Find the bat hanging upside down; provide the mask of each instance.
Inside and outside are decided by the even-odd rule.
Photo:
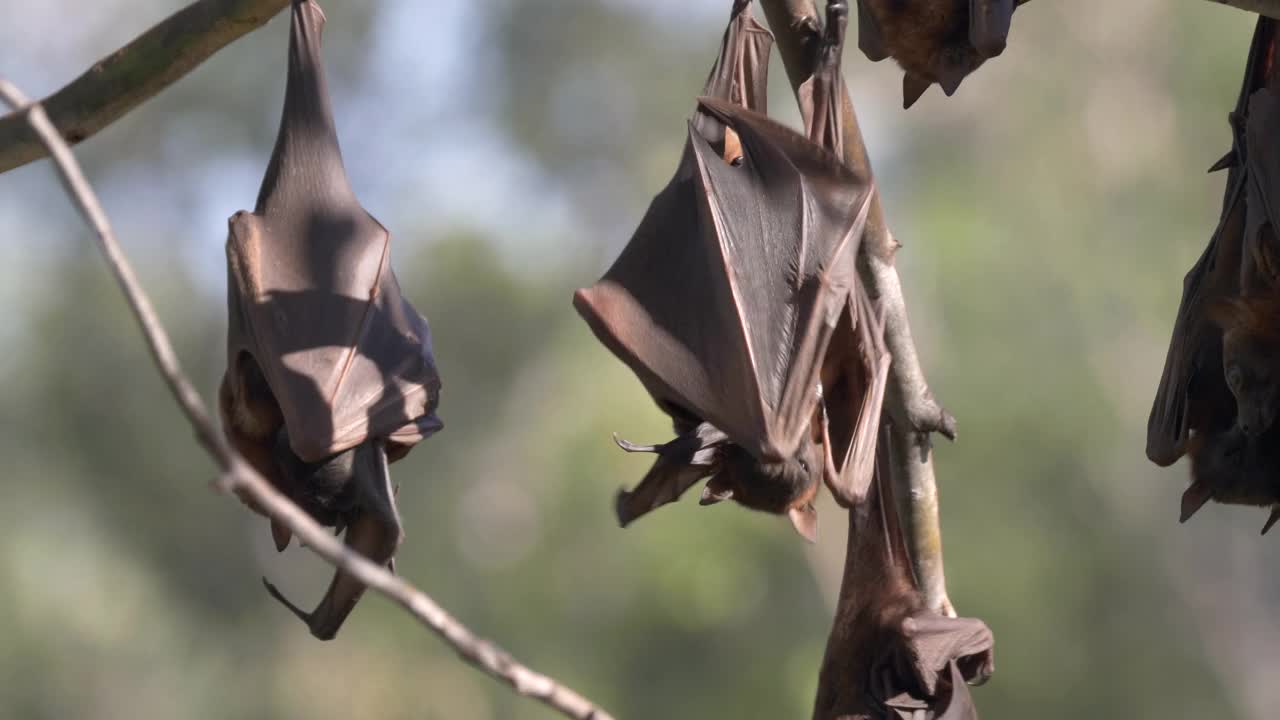
[[[388,466],[442,426],[435,413],[440,389],[426,320],[403,298],[389,260],[389,234],[360,204],[348,182],[337,140],[320,54],[324,12],[311,0],[292,1],[287,88],[279,134],[253,212],[238,212],[228,221],[228,364],[218,397],[224,431],[233,446],[261,474],[320,523],[345,533],[346,545],[373,561],[390,566],[403,534]],[[339,570],[321,602],[311,614],[300,610],[264,580],[268,591],[302,619],[318,639],[332,639],[361,596],[365,586]],[[279,551],[292,539],[288,529],[273,520],[270,530]]]
[[[645,446],[618,441],[625,450],[657,453],[655,465],[633,491],[619,493],[616,510],[622,526],[679,496],[700,479],[710,477],[702,495],[703,505],[731,499],[748,508],[788,515],[797,531],[812,541],[817,530],[813,500],[823,480],[846,507],[867,492],[889,358],[883,344],[883,321],[857,280],[856,259],[871,198],[871,183],[860,179],[840,160],[841,128],[838,119],[844,84],[838,73],[848,6],[831,1],[816,70],[799,91],[807,135],[801,135],[764,115],[770,34],[753,19],[747,1],[738,1],[688,131],[683,156],[674,178],[655,198],[625,250],[599,282],[574,294],[574,305],[601,342],[632,368],[662,410],[671,416],[678,437],[666,444]]]
[[[1192,482],[1181,498],[1181,520],[1185,522],[1210,500],[1221,503],[1272,507],[1262,532],[1266,533],[1280,518],[1280,428],[1275,421],[1280,408],[1280,249],[1275,230],[1280,215],[1280,75],[1276,71],[1277,21],[1261,16],[1257,24],[1236,109],[1231,114],[1233,149],[1211,169],[1229,171],[1220,222],[1204,253],[1186,277],[1166,363],[1148,425],[1147,455],[1159,465],[1170,465],[1184,454],[1190,456]]]
[[[933,83],[939,84],[947,96],[953,95],[963,80],[987,60],[1001,54],[1005,49],[1014,9],[1027,0],[871,0],[857,0],[859,47],[873,63],[892,56],[904,70],[904,108],[910,108]]]

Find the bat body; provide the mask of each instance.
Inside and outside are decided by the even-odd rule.
[[[1247,438],[1256,438],[1271,428],[1280,407],[1280,285],[1264,295],[1248,296],[1223,303],[1214,309],[1214,318],[1222,329],[1224,381],[1236,402],[1237,426]]]
[[[978,716],[967,685],[984,683],[994,671],[993,634],[979,619],[945,617],[926,608],[914,580],[896,512],[888,456],[889,435],[882,430],[871,491],[851,509],[850,537],[840,604],[822,668],[814,716],[877,720],[974,720]]]
[[[1170,465],[1184,454],[1190,454],[1193,482],[1183,494],[1181,518],[1184,522],[1210,499],[1220,503],[1274,506],[1280,499],[1280,447],[1274,420],[1280,407],[1280,287],[1272,207],[1280,211],[1280,148],[1272,138],[1280,129],[1280,100],[1275,69],[1277,42],[1276,21],[1263,17],[1257,24],[1236,109],[1231,115],[1234,147],[1212,170],[1228,169],[1222,216],[1206,250],[1187,275],[1162,378],[1148,424],[1147,455],[1159,465]],[[1275,512],[1263,532],[1276,520]]]
[[[616,510],[622,525],[675,498],[704,477],[711,477],[702,496],[703,505],[730,498],[749,508],[788,515],[802,535],[812,538],[817,526],[812,501],[823,479],[846,501],[870,480],[866,448],[872,446],[888,364],[878,319],[856,279],[855,260],[870,200],[870,184],[858,180],[833,151],[839,144],[839,62],[847,7],[833,2],[820,71],[800,91],[808,137],[778,124],[763,114],[770,35],[751,18],[748,2],[738,2],[688,133],[683,157],[674,178],[653,201],[630,242],[600,282],[575,294],[574,305],[601,342],[631,367],[662,410],[671,415],[678,438],[663,445],[642,446],[618,441],[625,450],[657,453],[654,466],[634,490],[620,493]],[[823,381],[838,385],[859,402],[859,412],[829,418],[822,403]],[[866,478],[836,473],[836,464],[857,466]],[[853,486],[841,485],[841,477],[854,477]]]
[[[879,61],[892,56],[904,70],[904,108],[910,108],[933,83],[939,84],[948,96],[953,95],[963,80],[988,59],[1000,55],[1005,48],[1012,16],[1017,4],[1014,0],[857,0],[859,13],[859,47],[870,60]]]
[[[293,0],[287,88],[279,135],[253,212],[240,211],[229,219],[227,370],[218,396],[224,431],[235,448],[278,489],[322,523],[346,531],[346,544],[378,563],[389,564],[403,536],[387,465],[442,426],[435,414],[439,387],[426,320],[404,299],[389,262],[389,233],[362,207],[352,191],[341,158],[320,56],[324,12],[311,0]],[[340,571],[313,613],[299,611],[268,584],[269,591],[307,622],[314,636],[331,639],[365,588]],[[281,551],[291,539],[287,529],[273,522],[271,533]]]

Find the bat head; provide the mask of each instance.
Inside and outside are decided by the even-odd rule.
[[[316,462],[305,462],[294,453],[290,445],[286,429],[282,426],[278,432],[274,450],[286,492],[292,500],[322,525],[332,527],[346,527],[358,511],[355,494],[354,472],[355,447]]]
[[[1188,447],[1193,481],[1182,496],[1180,521],[1185,522],[1210,500],[1224,504],[1256,506],[1275,506],[1280,500],[1280,427],[1274,427],[1256,438],[1249,437],[1237,426],[1218,432],[1197,433],[1191,437]],[[1270,528],[1271,520],[1263,532]]]
[[[1246,436],[1255,439],[1272,427],[1280,400],[1280,297],[1233,298],[1218,304],[1213,309],[1213,318],[1222,329],[1223,367],[1225,381],[1237,403],[1237,425]]]
[[[740,446],[732,443],[723,447],[720,462],[720,471],[710,479],[704,489],[701,503],[705,505],[731,499],[748,508],[776,514],[787,514],[798,533],[811,542],[816,541],[817,518],[813,503],[822,478],[824,458],[821,447],[806,434],[793,456],[781,460],[759,459]]]

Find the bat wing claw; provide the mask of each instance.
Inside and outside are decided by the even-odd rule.
[[[612,439],[620,448],[629,453],[640,452],[659,453],[663,449],[664,445],[645,445],[637,444],[621,438],[615,432]]]

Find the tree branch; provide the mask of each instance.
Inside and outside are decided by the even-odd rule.
[[[141,327],[153,359],[198,438],[213,457],[221,473],[216,487],[226,492],[239,491],[249,496],[273,519],[288,527],[303,543],[323,559],[404,607],[411,615],[453,647],[462,659],[514,688],[518,694],[538,700],[565,716],[579,720],[612,720],[611,716],[581,695],[553,679],[524,666],[499,647],[479,637],[413,585],[354,552],[273,487],[234,452],[217,429],[199,393],[181,368],[170,340],[115,237],[105,213],[71,151],[40,105],[31,103],[17,88],[0,78],[0,99],[15,110],[8,118],[19,118],[28,123],[38,141],[53,158],[63,185],[96,233],[98,245]]]
[[[72,82],[41,102],[64,141],[72,146],[88,138],[175,82],[229,43],[261,26],[289,4],[289,0],[197,0],[161,22],[98,62]],[[0,117],[0,173],[42,158],[49,153],[19,112]]]
[[[929,434],[936,431],[953,440],[956,420],[937,403],[928,387],[912,337],[900,282],[894,263],[898,245],[887,225],[878,189],[873,197],[859,258],[859,273],[871,296],[881,302],[886,312],[885,342],[893,358],[884,402],[893,437],[894,480],[900,484],[895,493],[917,580],[929,607],[944,614],[954,615],[945,587],[935,478],[929,450]],[[811,74],[815,58],[813,49],[821,23],[813,0],[760,0],[794,90]],[[872,171],[857,119],[846,91],[842,111],[846,162],[862,179],[871,180]]]

